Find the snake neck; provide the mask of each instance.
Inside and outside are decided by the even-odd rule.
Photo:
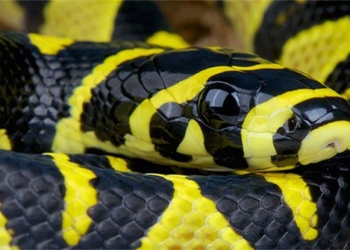
[[[117,58],[122,52],[131,51],[136,47],[148,51],[152,46],[139,43],[135,44],[130,42],[120,43],[101,43],[97,46],[87,42],[73,42],[65,47],[62,40],[54,40],[50,51],[31,36],[17,33],[11,32],[1,34],[0,40],[1,44],[0,53],[1,58],[0,67],[1,88],[0,95],[2,102],[0,109],[0,129],[9,139],[11,149],[16,151],[38,153],[51,151],[54,143],[58,125],[62,120],[72,118],[72,112],[77,112],[71,108],[81,93],[85,93],[80,108],[85,109],[82,113],[83,121],[79,126],[79,130],[85,131],[91,129],[97,129],[97,137],[104,139],[106,129],[98,129],[100,124],[104,123],[107,127],[123,134],[126,130],[120,119],[113,121],[118,125],[122,125],[117,130],[102,118],[92,121],[86,116],[96,118],[96,114],[89,113],[88,97],[102,89],[98,86],[101,81],[91,81],[92,78],[102,78],[108,75],[103,76],[97,66],[103,64],[108,68],[110,75],[108,79],[120,86],[122,82],[137,78],[137,72],[133,69],[138,66],[130,64],[117,72],[118,62],[112,61],[111,57]],[[121,100],[113,99],[109,104],[103,104],[121,108],[117,103]],[[127,61],[122,54],[119,64]],[[131,99],[130,104],[122,104],[131,107],[135,101]],[[56,51],[51,50],[56,46],[61,45]],[[80,123],[80,117],[75,117],[76,122]],[[114,86],[113,92],[119,87]],[[122,79],[126,75],[128,80]],[[102,85],[108,89],[103,81]],[[112,142],[117,143],[118,139]],[[107,115],[111,115],[110,111]]]

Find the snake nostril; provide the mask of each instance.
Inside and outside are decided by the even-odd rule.
[[[333,141],[331,142],[330,142],[327,144],[326,144],[324,148],[332,148],[337,149],[337,143]]]

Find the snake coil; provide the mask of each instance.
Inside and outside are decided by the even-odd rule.
[[[168,31],[161,13],[153,1],[97,1],[65,3],[53,0],[31,4],[14,1],[0,2],[0,8],[12,10],[27,22],[27,31],[47,34],[1,31],[0,37],[0,247],[12,249],[72,248],[145,249],[346,249],[350,248],[350,159],[347,152],[350,140],[350,107],[347,101],[347,48],[336,52],[332,57],[319,53],[321,60],[310,67],[302,57],[304,42],[310,38],[316,45],[319,33],[329,38],[337,27],[339,32],[335,40],[339,43],[348,21],[349,4],[332,1],[260,1],[251,16],[242,11],[251,8],[250,2],[224,1],[219,4],[247,42],[246,47],[271,60],[276,60],[292,68],[304,69],[313,77],[250,54],[217,47],[191,48],[183,39]],[[68,13],[78,4],[82,14],[103,11],[105,19],[85,17],[89,27],[98,27],[95,37],[71,24]],[[54,22],[58,33],[48,35]],[[106,41],[122,37],[126,41]],[[326,56],[330,62],[323,66]],[[325,87],[325,83],[338,91]]]

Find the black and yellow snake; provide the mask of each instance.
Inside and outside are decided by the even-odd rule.
[[[306,72],[337,90],[339,94],[305,74],[265,60],[255,55],[217,47],[191,48],[178,36],[168,33],[156,5],[147,1],[77,1],[67,2],[54,0],[45,2],[0,2],[0,8],[26,22],[29,31],[66,36],[62,37],[7,31],[0,34],[0,249],[100,248],[126,249],[350,249],[350,158],[347,153],[350,143],[350,106],[344,97],[348,97],[348,47],[342,46],[346,42],[350,2],[301,1],[219,2],[222,8],[246,42],[246,50],[252,50],[267,58]],[[104,14],[94,22],[87,14],[84,20],[89,28],[80,32],[69,19],[71,10],[89,14],[93,10]],[[332,46],[333,54],[313,45],[317,42],[330,46],[333,42],[332,33],[342,50]],[[311,43],[317,60],[308,58],[305,41]],[[104,42],[116,38],[129,41]],[[243,13],[253,8],[251,16]],[[320,41],[319,33],[328,39]]]

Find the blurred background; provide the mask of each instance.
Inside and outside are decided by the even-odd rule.
[[[208,1],[199,0],[195,1],[155,1],[155,2],[164,14],[167,20],[175,32],[179,33],[182,36],[190,43],[196,46],[210,46],[214,45],[228,47],[238,49],[243,49],[241,42],[234,34],[234,29],[224,15],[219,3],[215,1]],[[17,10],[12,7],[9,0],[5,0],[0,3],[3,10],[6,9],[6,13],[0,13],[0,29],[5,30],[16,30],[25,31],[20,15]],[[25,1],[25,4],[40,5],[40,1]]]

